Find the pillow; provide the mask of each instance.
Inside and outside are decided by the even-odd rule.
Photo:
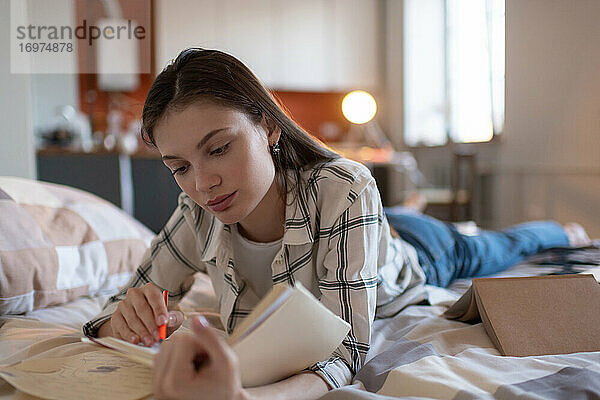
[[[92,194],[66,186],[12,177],[0,177],[0,315],[25,313],[35,309],[62,304],[83,296],[94,297],[114,293],[127,282],[141,261],[154,235],[149,229],[112,204]]]

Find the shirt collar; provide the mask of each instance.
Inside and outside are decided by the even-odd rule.
[[[282,241],[283,245],[301,245],[314,242],[314,222],[307,203],[304,192],[301,190],[287,193],[286,198],[285,218],[284,233]],[[205,232],[208,242],[201,256],[204,262],[216,259],[219,254],[219,250],[231,254],[232,250],[231,239],[231,227],[223,223],[217,218],[212,215],[210,225]]]
[[[291,193],[287,193],[286,200],[285,223],[284,230],[283,243],[291,245],[301,245],[314,242],[313,225],[313,221],[302,187],[301,190],[295,191]]]
[[[204,236],[207,243],[201,255],[202,261],[206,262],[215,259],[220,255],[218,250],[224,251],[227,249],[231,249],[230,234],[230,227],[222,222],[217,218],[211,215],[210,218],[210,225],[206,231],[203,230]]]

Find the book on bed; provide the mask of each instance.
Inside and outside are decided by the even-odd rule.
[[[600,350],[600,312],[600,286],[592,274],[572,274],[567,275],[503,278],[473,278],[471,286],[463,296],[443,314],[446,318],[469,322],[481,321],[490,339],[502,355],[511,356],[521,356],[561,354]]]
[[[299,283],[292,287],[284,284],[274,286],[257,305],[246,319],[241,322],[231,335],[225,338],[238,357],[242,382],[245,387],[259,386],[275,382],[300,371],[316,362],[328,359],[349,332],[350,325],[325,307],[306,289]],[[118,351],[124,355],[147,366],[152,366],[154,356],[159,350],[159,345],[148,347],[133,344],[111,337],[102,338],[82,338]]]

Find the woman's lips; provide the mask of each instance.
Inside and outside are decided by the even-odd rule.
[[[237,193],[237,191],[236,191],[231,194],[224,197],[215,199],[217,202],[211,201],[213,202],[208,202],[207,205],[211,210],[215,212],[219,212],[224,210],[229,207],[231,203],[234,199]]]

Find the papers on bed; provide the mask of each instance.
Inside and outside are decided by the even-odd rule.
[[[103,346],[109,349],[118,351],[118,352],[139,363],[148,367],[152,367],[153,363],[153,358],[160,350],[160,344],[158,343],[151,347],[145,347],[141,345],[135,345],[113,337],[96,338],[88,337],[84,337],[80,340],[85,343],[95,343]]]
[[[13,396],[17,399],[33,398],[23,393],[45,399],[76,400],[84,399],[89,400],[109,399],[114,400],[133,400],[143,398],[151,394],[152,371],[143,365],[122,357],[113,351],[80,342],[81,331],[62,326],[24,319],[10,319],[0,329],[0,381],[4,380],[19,391]],[[0,391],[0,399],[11,398],[6,388]]]
[[[481,320],[488,335],[502,355],[517,356],[560,354],[600,350],[600,312],[600,286],[591,274],[572,274],[567,275],[507,278],[474,278],[470,289],[451,307],[442,315],[448,318],[468,322]]]
[[[245,387],[259,386],[274,382],[287,377],[319,361],[326,360],[339,345],[350,329],[350,325],[334,314],[323,305],[307,290],[299,282],[293,287],[286,285],[275,285],[250,314],[226,340],[238,357],[242,382]],[[131,344],[111,337],[103,338],[83,338],[113,349],[147,366],[152,366],[154,355],[159,351],[158,346],[150,348]]]
[[[26,360],[11,366],[0,366],[0,377],[23,392],[45,399],[76,400],[84,399],[91,400],[109,399],[114,400],[130,400],[142,398],[151,394],[151,371],[141,365],[123,358],[112,352],[87,351],[83,353],[62,357]]]

